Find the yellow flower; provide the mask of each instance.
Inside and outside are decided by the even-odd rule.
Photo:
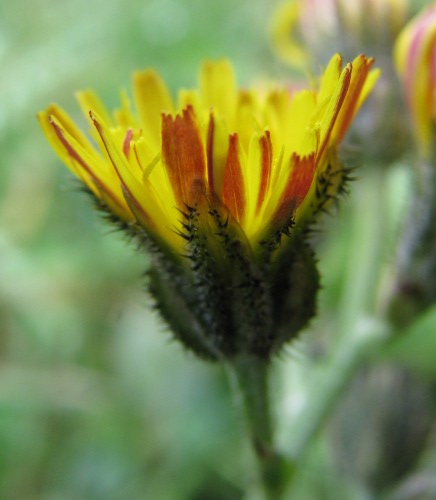
[[[354,54],[358,50],[370,51],[377,56],[391,50],[392,41],[403,25],[407,14],[407,0],[284,0],[275,10],[271,19],[270,33],[272,46],[278,57],[295,68],[309,68],[312,62],[325,61],[333,51],[339,51],[343,54]]]
[[[357,0],[352,2],[345,0],[335,0],[337,7],[339,16],[350,30],[358,30],[362,29],[362,24],[365,29],[369,30],[373,33],[379,33],[383,30],[392,33],[398,32],[402,25],[406,16],[408,0]]]
[[[413,119],[416,138],[423,155],[429,156],[432,137],[432,131],[436,115],[436,5],[430,5],[408,23],[398,37],[395,46],[394,54],[395,62],[405,90],[406,99]]]
[[[279,58],[295,67],[303,69],[309,65],[311,61],[311,55],[309,50],[299,38],[299,30],[302,17],[304,13],[303,6],[297,1],[292,0],[280,3],[273,13],[270,24],[270,36],[272,45],[275,52]],[[324,20],[324,24],[328,24],[329,16],[325,16],[326,12],[323,8],[320,14]],[[313,11],[319,14],[319,8]],[[323,6],[328,5],[324,2]]]
[[[175,102],[164,83],[154,71],[146,70],[133,75],[133,93],[136,112],[132,112],[128,97],[123,93],[120,108],[111,115],[93,92],[86,91],[78,93],[78,100],[91,125],[91,134],[99,149],[84,135],[60,107],[53,105],[38,115],[45,134],[57,154],[103,205],[117,217],[129,223],[137,223],[150,235],[177,253],[183,253],[187,236],[181,214],[194,207],[204,207],[204,216],[214,210],[240,233],[254,252],[258,251],[260,243],[281,229],[293,218],[299,226],[305,224],[339,190],[340,166],[337,160],[337,149],[357,111],[373,86],[378,73],[370,70],[373,61],[361,55],[342,69],[341,56],[334,55],[324,73],[317,89],[295,91],[285,86],[264,91],[237,89],[232,66],[227,61],[207,62],[202,66],[198,90],[181,90]]]

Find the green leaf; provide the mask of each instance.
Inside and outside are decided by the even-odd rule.
[[[405,364],[412,369],[427,376],[436,377],[436,306],[433,306],[417,318],[415,322],[397,337],[388,345],[383,357],[391,360],[395,360]]]

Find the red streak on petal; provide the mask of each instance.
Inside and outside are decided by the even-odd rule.
[[[123,144],[123,152],[127,159],[129,157],[130,149],[130,144],[133,137],[133,131],[132,129],[128,129],[126,133],[125,138]]]
[[[271,139],[269,131],[266,131],[264,135],[262,135],[259,141],[261,149],[261,174],[260,185],[257,203],[256,211],[259,211],[263,203],[267,189],[269,185],[271,173],[272,161],[272,146]]]
[[[184,110],[182,115],[177,115],[174,119],[171,115],[162,114],[162,152],[163,158],[176,200],[180,207],[192,203],[192,187],[195,182],[199,180],[204,181],[206,168],[204,150],[192,107],[190,105]]]
[[[429,99],[431,109],[430,110],[433,117],[436,112],[435,105],[436,107],[436,96],[434,90],[436,87],[436,45],[434,44],[431,51],[430,60],[430,79],[428,87]]]
[[[134,196],[121,175],[119,166],[117,165],[117,161],[114,159],[112,154],[102,127],[93,114],[90,112],[90,116],[96,129],[99,134],[112,165],[118,176],[124,196],[129,206],[137,220],[141,223],[149,226],[151,221],[149,215],[144,210],[139,201]]]
[[[274,215],[274,219],[282,221],[291,216],[305,198],[309,190],[312,183],[315,171],[315,153],[305,157],[301,157],[294,153],[290,159],[290,174],[285,188],[283,192],[276,211]]]
[[[62,144],[70,157],[80,165],[89,175],[92,179],[95,184],[99,187],[101,186],[101,182],[96,176],[91,168],[82,158],[76,149],[69,143],[64,134],[64,131],[50,118],[50,122],[59,140]]]
[[[223,201],[235,219],[241,224],[245,210],[245,206],[246,202],[245,197],[244,182],[238,152],[238,138],[237,134],[231,134],[229,137],[229,147],[223,182]]]
[[[359,57],[364,58],[364,65],[360,69],[359,74],[354,76],[346,93],[346,101],[343,112],[339,118],[339,128],[337,136],[338,143],[342,140],[349,127],[354,115],[357,103],[370,69],[373,63],[373,59],[367,60],[363,55]]]
[[[431,42],[424,43],[426,37],[436,21],[436,8],[430,5],[415,22],[413,26],[414,29],[412,38],[407,55],[407,61],[405,74],[406,94],[411,111],[416,112],[416,103],[413,102],[416,92],[416,73],[421,65],[427,64],[429,69],[428,81],[426,83],[427,92],[425,98],[429,107],[428,112],[433,113],[433,99],[436,77],[436,51],[434,43],[434,36]],[[425,47],[428,50],[424,51]]]
[[[213,191],[214,183],[214,167],[213,163],[214,143],[214,128],[215,130],[214,118],[212,114],[210,114],[208,129],[207,134],[207,146],[206,144],[207,160],[208,183],[211,192]]]
[[[334,127],[340,111],[348,92],[350,84],[352,72],[351,64],[344,69],[345,73],[346,72],[339,97],[337,102],[335,106],[334,113],[330,121],[328,130],[325,135],[324,142],[320,146],[318,150],[318,154],[317,159],[319,160],[323,154],[329,142],[330,136],[332,131]],[[343,117],[342,122],[340,138],[337,140],[341,140],[343,135],[347,129],[349,121],[350,121],[356,105],[357,101],[353,102],[348,111],[349,113],[351,110],[351,115],[347,121],[347,125],[344,129],[345,121]],[[363,79],[362,86],[364,81],[366,79]],[[357,97],[360,94],[356,94]],[[361,86],[359,90],[360,93]]]
[[[121,206],[119,201],[117,197],[109,187],[97,176],[93,170],[80,155],[78,151],[73,147],[64,135],[64,131],[52,120],[50,120],[50,124],[51,124],[59,140],[62,144],[70,157],[78,164],[82,167],[85,172],[89,175],[96,187],[100,190],[105,192],[106,194],[116,205]]]
[[[413,88],[415,80],[417,68],[420,62],[422,62],[419,56],[422,49],[422,41],[426,34],[427,29],[434,23],[434,12],[432,8],[430,8],[422,14],[415,22],[413,26],[414,27],[413,36],[408,50],[405,76],[405,80],[407,92],[406,92],[411,109],[413,109]]]

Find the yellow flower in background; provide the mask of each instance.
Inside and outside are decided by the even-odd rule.
[[[382,30],[394,33],[398,31],[402,26],[406,17],[408,0],[356,0],[352,1],[344,0],[334,0],[338,10],[338,14],[351,29],[370,29],[371,32]]]
[[[394,54],[396,66],[404,87],[407,102],[413,119],[416,138],[423,155],[428,156],[431,150],[430,146],[434,136],[432,132],[436,115],[436,3],[425,9],[408,23],[398,37],[395,47]]]
[[[345,60],[353,58],[356,53],[368,53],[374,57],[381,72],[381,78],[372,96],[371,103],[358,118],[353,128],[353,142],[361,150],[366,164],[378,163],[386,168],[396,163],[405,153],[410,144],[410,129],[404,117],[405,105],[392,57],[392,51],[397,36],[407,21],[414,3],[407,0],[284,0],[273,13],[270,28],[271,47],[274,54],[288,66],[298,71],[311,74],[330,59],[332,53],[341,53]]]
[[[280,4],[273,13],[270,24],[271,40],[273,48],[279,58],[295,67],[304,69],[311,62],[311,53],[299,37],[301,29],[300,22],[302,15],[302,5],[295,1],[288,1]],[[329,15],[323,15],[324,21],[327,24],[329,20]],[[314,9],[314,13],[319,13],[319,9]],[[327,9],[323,14],[328,14],[330,9]]]
[[[237,90],[232,64],[226,61],[204,63],[201,69],[198,90],[181,90],[175,102],[164,83],[154,71],[148,70],[136,73],[133,79],[133,93],[136,112],[132,111],[128,97],[123,94],[121,108],[110,114],[93,92],[87,91],[78,93],[78,100],[91,125],[91,134],[98,148],[84,135],[60,107],[52,105],[38,116],[46,136],[58,155],[72,171],[113,214],[127,222],[137,222],[144,230],[169,246],[177,253],[184,253],[184,230],[180,213],[190,207],[205,206],[205,215],[214,210],[240,230],[254,251],[261,241],[277,231],[294,216],[297,222],[307,220],[333,193],[320,192],[316,179],[323,179],[328,185],[337,184],[339,166],[336,157],[337,149],[356,113],[370,91],[377,77],[377,72],[369,70],[373,61],[361,55],[342,69],[341,56],[334,55],[324,73],[318,88],[298,91],[283,87],[260,92],[255,89]]]
[[[278,57],[287,63],[298,68],[308,68],[315,58],[323,60],[333,52],[347,53],[365,50],[377,54],[387,46],[391,49],[390,44],[403,25],[407,17],[407,0],[286,0],[279,4],[272,17],[270,30],[272,46]]]

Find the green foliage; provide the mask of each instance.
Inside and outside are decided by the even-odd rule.
[[[398,332],[397,336],[388,345],[382,354],[382,358],[389,360],[400,362],[410,369],[431,378],[436,379],[436,307],[434,306],[422,314],[404,331]]]

